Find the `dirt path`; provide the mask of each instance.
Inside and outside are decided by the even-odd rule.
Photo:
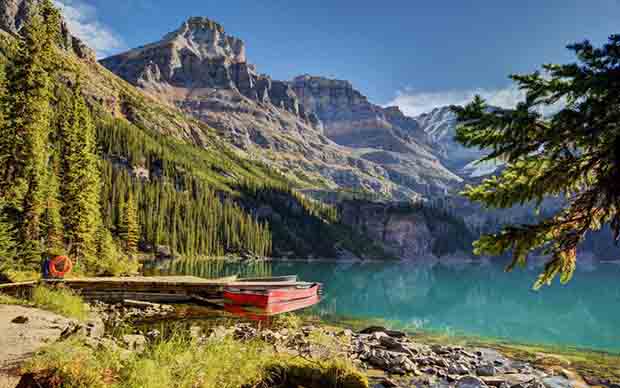
[[[19,378],[16,373],[19,364],[28,358],[41,347],[58,339],[63,330],[74,321],[53,313],[35,308],[10,305],[0,305],[0,388],[14,388]]]

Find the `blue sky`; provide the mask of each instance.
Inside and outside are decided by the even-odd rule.
[[[72,28],[103,56],[158,40],[166,33],[176,28],[189,16],[206,16],[223,24],[227,32],[246,41],[248,61],[257,65],[259,70],[277,79],[290,79],[298,74],[307,73],[349,80],[376,104],[397,104],[408,113],[416,114],[444,104],[464,102],[478,92],[500,105],[510,105],[521,96],[506,79],[509,73],[534,71],[540,63],[573,61],[572,55],[563,47],[568,43],[586,38],[601,44],[610,33],[620,33],[620,0],[435,0],[431,1],[401,0],[319,0],[309,1],[279,0],[56,0],[61,4]]]

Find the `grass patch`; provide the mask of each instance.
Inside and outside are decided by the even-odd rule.
[[[369,388],[369,383],[367,377],[356,368],[348,361],[340,358],[322,361],[315,361],[304,359],[299,359],[289,360],[270,366],[271,381],[275,386],[288,387],[327,388]]]
[[[241,342],[228,338],[208,341],[202,345],[181,335],[150,345],[144,353],[122,358],[120,352],[103,349],[93,350],[86,346],[78,339],[52,344],[25,364],[22,372],[34,374],[47,382],[53,381],[64,387],[161,388],[214,388],[290,386],[348,388],[368,388],[368,382],[362,373],[345,360],[333,359],[323,361],[303,359],[286,354],[275,353],[272,347],[260,341]]]
[[[114,379],[115,372],[119,367],[120,355],[107,349],[100,349],[95,352],[83,345],[80,339],[72,339],[67,341],[58,342],[45,348],[45,350],[37,354],[22,367],[23,372],[43,377],[45,382],[58,382],[53,386],[89,388],[107,387]]]
[[[36,286],[33,291],[31,302],[34,306],[71,318],[77,319],[82,321],[86,319],[88,315],[88,307],[84,302],[81,297],[69,289],[59,287],[55,288],[51,288],[43,286]]]
[[[2,294],[0,292],[0,304],[9,305],[24,305],[29,303],[25,300],[16,298],[8,295]]]
[[[303,322],[301,318],[297,315],[293,313],[287,313],[283,314],[277,315],[272,319],[272,328],[275,330],[283,329],[296,330],[302,326]]]
[[[26,281],[39,280],[41,276],[38,271],[30,270],[1,269],[0,274],[0,279],[9,283],[13,283],[22,282]]]

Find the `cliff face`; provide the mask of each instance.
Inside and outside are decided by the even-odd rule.
[[[471,243],[474,237],[468,229],[457,219],[439,211],[428,208],[413,208],[393,203],[389,204],[356,200],[349,200],[340,202],[339,206],[343,223],[352,227],[358,232],[379,243],[386,251],[403,260],[414,260],[424,258],[458,254],[465,257],[471,251]]]

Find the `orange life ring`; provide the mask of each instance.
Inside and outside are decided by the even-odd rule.
[[[73,265],[70,259],[66,256],[57,256],[51,260],[50,259],[49,266],[49,272],[51,276],[59,278],[63,277],[71,271]],[[62,270],[56,268],[62,263]]]

